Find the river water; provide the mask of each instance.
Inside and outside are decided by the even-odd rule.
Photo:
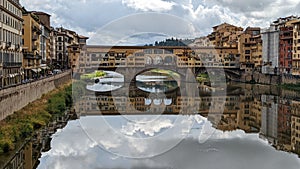
[[[184,85],[163,76],[154,75],[148,75],[139,76],[137,82],[125,84],[118,80],[109,82],[104,80],[100,83],[87,85],[85,94],[75,107],[81,117],[77,120],[69,121],[65,128],[58,130],[52,137],[51,148],[47,153],[43,151],[38,168],[64,169],[137,168],[179,168],[194,169],[198,168],[209,169],[217,168],[230,169],[298,169],[300,165],[300,97],[298,93],[284,90],[270,86],[227,83],[226,88],[203,87],[199,84]],[[197,86],[196,93],[183,92],[189,90],[189,86]]]

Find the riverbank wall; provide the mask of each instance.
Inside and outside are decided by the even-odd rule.
[[[256,72],[252,72],[254,73],[242,73],[240,80],[240,82],[244,82],[243,83],[247,82],[251,82],[261,84],[271,85],[286,84],[295,84],[300,83],[300,77],[291,75],[280,75],[264,74]]]
[[[58,74],[36,81],[29,83],[23,84],[18,86],[0,90],[0,121],[4,119],[8,116],[21,109],[30,103],[40,98],[41,98],[42,95],[47,93],[53,90],[59,86],[66,83],[71,80],[71,71],[65,71],[65,72]]]

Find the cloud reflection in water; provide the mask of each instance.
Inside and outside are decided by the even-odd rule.
[[[171,125],[176,116],[165,116],[149,125],[145,124],[133,125],[120,116],[108,117],[110,116],[103,117],[107,122],[95,124],[100,121],[93,117],[84,117],[83,120],[70,121],[66,127],[54,135],[51,144],[51,150],[42,154],[39,169],[46,168],[60,169],[69,168],[75,169],[90,168],[92,169],[97,168],[185,168],[189,169],[202,168],[247,169],[259,168],[270,169],[280,169],[284,168],[295,169],[300,167],[300,159],[295,155],[284,152],[277,151],[265,141],[261,140],[257,134],[247,134],[243,131],[239,130],[231,132],[224,132],[217,130],[205,143],[201,144],[198,141],[199,134],[204,123],[203,118],[196,116],[183,116],[185,120],[180,121],[180,125]],[[172,149],[166,152],[150,158],[145,158],[139,159],[122,157],[111,153],[107,150],[125,149],[133,154],[146,153],[152,153],[156,150],[165,146],[172,140],[181,139],[180,135],[184,135],[186,131],[185,125],[193,124],[195,122],[185,139]],[[133,136],[139,132],[143,133],[147,136],[155,137],[164,133],[163,129],[170,128],[176,129],[164,136],[156,139],[151,144],[151,148],[147,142],[141,142],[133,137],[128,137],[126,141],[119,135],[113,133],[108,129],[104,123],[109,123],[115,129]],[[89,130],[88,134],[93,133],[99,135],[92,140],[86,135],[85,130]],[[79,125],[86,122],[84,130]],[[96,147],[96,142],[100,143],[102,148]],[[130,129],[134,129],[130,134]]]

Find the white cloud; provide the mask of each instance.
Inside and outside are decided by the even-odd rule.
[[[21,3],[29,10],[39,10],[51,14],[51,19],[53,27],[63,26],[78,32],[86,36],[90,36],[88,44],[110,44],[119,39],[143,32],[149,32],[148,26],[154,29],[155,25],[158,29],[161,25],[165,25],[170,21],[152,19],[142,21],[138,19],[122,25],[126,29],[132,30],[127,32],[114,29],[112,32],[101,33],[102,28],[106,25],[121,18],[139,13],[152,12],[162,12],[166,14],[170,14],[192,23],[193,27],[189,26],[191,29],[184,32],[180,31],[176,32],[177,27],[183,26],[178,24],[172,27],[173,31],[165,32],[164,33],[171,36],[175,36],[179,38],[191,38],[206,35],[212,31],[212,26],[226,22],[242,27],[253,26],[267,27],[271,22],[279,17],[283,17],[291,15],[299,15],[300,0],[239,0],[148,0],[76,0],[72,1],[58,0],[22,0]],[[121,44],[135,44],[154,43],[155,39],[160,37],[154,37],[146,42],[144,38],[142,38],[137,37],[124,39]],[[133,21],[141,23],[137,26],[132,24]],[[202,31],[197,31],[192,29],[197,29]]]
[[[131,8],[138,10],[145,11],[149,11],[160,12],[167,11],[171,10],[174,5],[176,5],[175,3],[170,1],[156,0],[122,0],[122,4],[123,4]]]
[[[147,123],[128,123],[127,125],[123,126],[122,127],[121,131],[122,133],[127,135],[132,136],[138,133],[138,132],[142,132],[144,134],[148,136],[153,136],[157,133],[160,133],[162,129],[167,129],[173,127],[173,124],[171,120],[169,119],[160,119]]]
[[[161,13],[150,13],[141,13],[133,15],[130,15],[114,21],[108,24],[97,30],[95,35],[91,41],[90,39],[90,44],[110,44],[114,45],[120,43],[132,43],[132,40],[140,40],[140,43],[144,44],[149,43],[153,43],[153,41],[149,42],[149,39],[153,38],[145,39],[145,35],[154,35],[157,37],[161,36],[170,37],[176,37],[187,38],[199,35],[199,30],[195,28],[193,24],[179,17],[172,15]]]

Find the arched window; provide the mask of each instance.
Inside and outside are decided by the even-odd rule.
[[[150,56],[146,56],[145,62],[147,62],[144,64],[148,65],[152,65],[153,62],[151,57]]]
[[[163,60],[161,56],[156,56],[154,60],[154,65],[159,65],[163,63]]]
[[[164,64],[166,65],[170,65],[173,64],[173,57],[171,56],[166,56],[164,60]]]

